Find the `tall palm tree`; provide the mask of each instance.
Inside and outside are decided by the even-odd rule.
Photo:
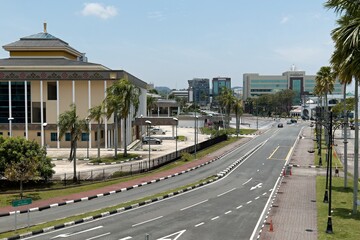
[[[235,98],[234,101],[232,108],[233,112],[234,111],[236,118],[236,130],[237,138],[240,132],[240,116],[242,115],[243,111],[243,103],[241,99]]]
[[[157,99],[154,97],[150,95],[147,95],[147,106],[148,116],[151,116],[152,110],[155,106],[156,108],[156,105]]]
[[[127,155],[127,133],[126,135],[127,129],[127,121],[131,112],[133,109],[132,114],[133,112],[132,119],[136,116],[139,106],[140,89],[126,79],[121,79],[120,82],[120,86],[122,90],[122,99],[121,103],[122,107],[120,110],[120,115],[121,117],[124,121],[124,135],[123,133],[124,139],[124,157],[128,156]]]
[[[325,3],[325,7],[329,9],[333,9],[336,13],[340,14],[340,18],[336,21],[338,26],[332,31],[331,36],[335,43],[335,49],[330,61],[334,69],[336,69],[336,73],[342,84],[350,84],[355,78],[355,130],[354,153],[354,176],[353,199],[353,213],[357,214],[358,176],[358,161],[359,143],[358,136],[359,138],[358,119],[358,83],[360,76],[360,68],[358,67],[360,63],[360,34],[359,36],[360,28],[360,7],[358,1],[329,0]]]
[[[89,109],[89,116],[88,116],[90,120],[93,120],[97,122],[97,139],[98,157],[96,158],[100,159],[100,136],[101,126],[103,122],[103,118],[105,115],[104,106],[105,105],[101,104],[100,105],[92,107],[93,108]]]
[[[68,132],[70,132],[70,136],[71,148],[69,158],[70,161],[73,161],[73,171],[74,169],[73,181],[75,182],[77,181],[76,170],[76,157],[77,141],[80,139],[83,132],[87,132],[88,134],[89,129],[85,119],[80,119],[76,112],[76,107],[75,103],[70,105],[70,110],[66,111],[59,115],[58,124],[60,132],[59,133],[59,139],[63,139],[61,138]]]
[[[220,95],[218,96],[219,102],[221,107],[224,108],[226,117],[227,117],[226,123],[226,127],[229,127],[230,115],[231,109],[235,99],[233,92],[231,89],[224,87],[223,87],[220,92]]]
[[[123,107],[122,86],[121,82],[120,81],[116,81],[111,86],[106,89],[106,96],[103,102],[103,103],[106,108],[106,115],[107,119],[110,119],[113,115],[114,117],[114,140],[115,158],[116,160],[118,156],[117,152],[118,148],[118,124],[120,120],[120,113]]]
[[[325,102],[325,106],[327,112],[328,110],[328,100],[327,96],[330,92],[330,95],[334,90],[334,88],[336,76],[331,67],[327,66],[324,66],[320,68],[320,69],[317,73],[315,79],[316,82],[315,89],[318,93],[324,96]]]

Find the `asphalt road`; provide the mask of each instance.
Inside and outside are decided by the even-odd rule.
[[[189,239],[249,239],[254,231],[266,204],[281,173],[282,169],[300,130],[300,125],[286,126],[282,129],[274,128],[220,160],[196,171],[185,174],[182,179],[178,177],[164,181],[163,184],[173,188],[178,184],[183,185],[191,177],[193,183],[198,175],[207,176],[222,170],[242,156],[250,149],[263,141],[263,146],[245,160],[227,176],[216,182],[180,195],[158,202],[140,207],[120,214],[116,214],[93,221],[29,238],[40,239],[55,239],[59,238],[74,239],[146,239],[144,235],[149,234],[149,239],[177,239],[182,240]],[[141,189],[127,192],[129,198],[143,194],[148,195],[152,192],[166,187],[159,183]],[[125,201],[125,194],[120,193],[114,201]],[[110,204],[102,197],[99,202],[103,207]],[[59,211],[53,215],[59,217],[60,212],[67,211],[65,207]],[[91,207],[84,206],[82,212]],[[49,211],[44,214],[38,214],[49,216]],[[85,203],[89,205],[93,200]]]

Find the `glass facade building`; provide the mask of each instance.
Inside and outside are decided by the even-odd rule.
[[[312,96],[315,84],[315,75],[306,75],[304,71],[296,71],[294,68],[290,71],[285,72],[281,75],[260,75],[257,73],[247,73],[243,75],[243,99],[244,101],[249,98],[256,97],[266,94],[273,94],[279,91],[287,89],[291,89],[295,92],[294,105],[301,105],[301,104],[306,96]],[[342,94],[343,88],[339,81],[336,81],[334,90],[333,94]]]

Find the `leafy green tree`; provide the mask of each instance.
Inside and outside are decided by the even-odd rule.
[[[343,102],[338,102],[334,107],[333,105],[332,109],[331,109],[336,116],[343,116],[345,111],[346,112],[348,113],[354,110],[355,104],[355,98],[346,98],[345,103],[346,108],[344,112],[344,104]]]
[[[89,111],[89,116],[88,116],[90,120],[93,120],[97,122],[97,145],[98,151],[97,158],[100,159],[100,136],[101,126],[103,122],[103,117],[107,115],[106,114],[104,110],[104,105],[100,104],[100,105],[92,107]]]
[[[70,132],[70,140],[71,146],[69,158],[70,161],[73,161],[73,168],[74,172],[73,181],[77,183],[76,168],[76,155],[77,143],[79,139],[80,139],[83,132],[84,132],[88,133],[89,131],[88,124],[87,124],[85,119],[80,119],[76,112],[76,107],[75,103],[70,105],[70,110],[64,112],[59,115],[58,124],[60,132],[59,133],[59,139],[62,139],[64,135],[68,132]]]
[[[49,178],[51,178],[54,173],[53,169],[51,169],[55,166],[51,163],[51,159],[46,157],[46,153],[44,149],[40,147],[38,143],[34,141],[30,141],[20,137],[14,138],[8,138],[4,139],[0,136],[0,172],[10,181],[19,181],[20,185],[20,197],[23,198],[23,183],[32,180],[38,180],[42,179],[46,180]]]

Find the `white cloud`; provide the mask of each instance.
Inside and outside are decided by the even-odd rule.
[[[283,24],[287,23],[289,21],[289,17],[288,16],[284,16],[281,20],[280,23]]]
[[[111,6],[103,6],[102,4],[98,3],[85,3],[85,6],[83,10],[82,11],[82,15],[87,16],[94,16],[99,17],[103,19],[107,19],[111,17],[113,17],[117,15],[117,10],[115,7]]]
[[[156,11],[152,12],[149,12],[148,14],[148,18],[153,19],[160,21],[164,20],[165,19],[165,15],[160,11]]]

